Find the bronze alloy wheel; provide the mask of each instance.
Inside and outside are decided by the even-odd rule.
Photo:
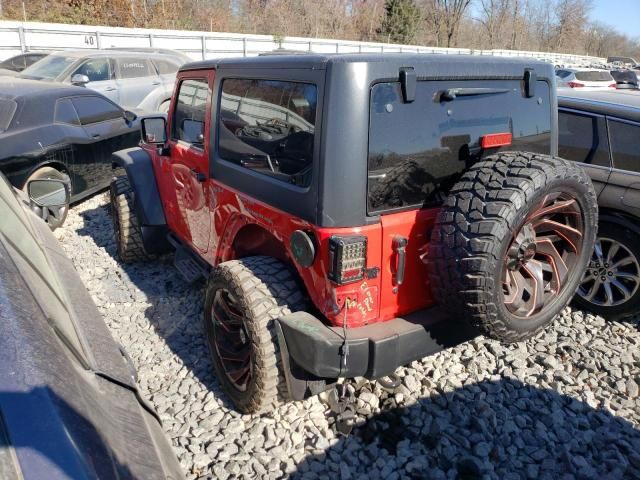
[[[215,352],[227,378],[238,391],[245,391],[252,377],[251,344],[244,321],[243,317],[235,305],[235,300],[227,290],[221,289],[216,292],[211,309],[211,317],[213,325]]]
[[[578,201],[567,193],[553,193],[546,196],[527,217],[519,231],[514,235],[506,254],[503,282],[504,303],[508,311],[516,317],[527,318],[544,310],[562,291],[566,284],[570,273],[576,266],[582,250],[584,230],[583,225],[583,215]]]

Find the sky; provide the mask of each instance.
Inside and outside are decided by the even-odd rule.
[[[590,20],[599,21],[611,25],[621,33],[627,34],[631,37],[640,39],[640,0],[593,0],[593,8],[590,15]]]

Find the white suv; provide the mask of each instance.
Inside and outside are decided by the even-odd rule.
[[[589,89],[616,88],[616,82],[609,71],[589,68],[564,68],[556,71],[557,86],[560,88],[585,88]]]

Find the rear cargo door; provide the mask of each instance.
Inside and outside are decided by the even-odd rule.
[[[548,82],[536,81],[534,97],[525,96],[523,80],[441,80],[417,82],[416,97],[413,102],[404,102],[400,83],[394,82],[375,84],[371,91],[369,151],[368,166],[368,214],[380,216],[383,233],[382,249],[381,316],[388,318],[426,307],[432,303],[427,278],[428,247],[432,226],[444,196],[459,176],[469,165],[499,150],[518,150],[550,154],[551,150],[551,95]],[[498,146],[488,147],[487,139],[497,140]]]

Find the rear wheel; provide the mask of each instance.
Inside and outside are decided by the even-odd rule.
[[[502,153],[490,157],[470,168],[453,188],[437,218],[432,237],[429,271],[434,297],[462,318],[467,319],[485,335],[507,342],[524,340],[534,335],[548,324],[565,306],[575,293],[593,249],[596,231],[597,209],[596,195],[589,179],[582,169],[567,161],[543,155],[524,153]]]
[[[65,173],[52,167],[42,167],[33,173],[27,180],[24,185],[23,189],[26,193],[28,184],[31,180],[42,179],[51,179],[62,180],[71,186],[70,177]],[[46,221],[52,231],[63,225],[68,214],[69,208],[69,203],[59,207],[47,207]]]
[[[638,230],[633,230],[614,223],[604,222],[600,224],[599,232],[591,260],[579,287],[575,299],[576,305],[611,320],[623,318],[640,312],[640,243]]]
[[[220,383],[237,408],[244,413],[252,413],[262,411],[277,404],[286,392],[286,383],[282,368],[274,320],[293,311],[303,310],[305,305],[303,296],[295,280],[286,265],[272,257],[256,256],[221,263],[213,272],[208,282],[205,301],[204,328],[211,357]]]
[[[114,178],[111,183],[110,190],[110,200],[113,226],[118,258],[125,263],[130,263],[149,260],[154,257],[145,251],[142,234],[138,220],[134,210],[134,200],[133,191],[131,187],[127,175],[122,175]]]

